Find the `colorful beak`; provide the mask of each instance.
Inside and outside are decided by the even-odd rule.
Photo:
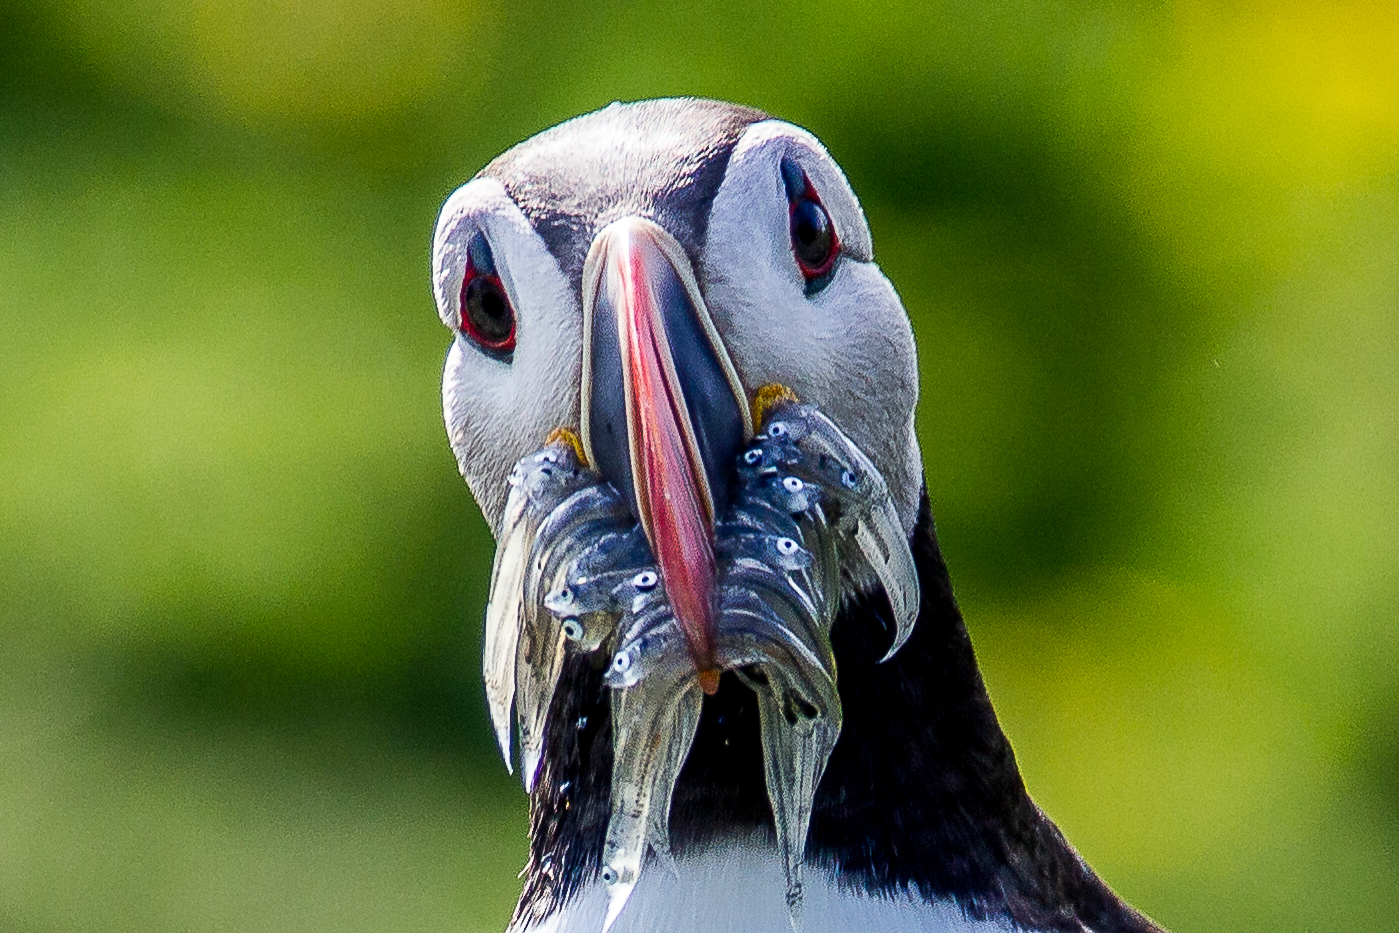
[[[714,658],[715,518],[727,502],[736,457],[753,432],[751,417],[738,376],[702,299],[689,261],[679,243],[659,225],[642,217],[627,217],[610,224],[595,237],[584,266],[584,352],[581,432],[587,457],[628,499],[657,560],[668,601],[686,638],[701,686],[710,694],[717,688],[718,676]]]

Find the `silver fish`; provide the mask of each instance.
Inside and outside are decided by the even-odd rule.
[[[669,803],[698,725],[703,696],[684,634],[669,605],[650,546],[615,489],[579,462],[572,446],[560,442],[521,460],[513,473],[493,573],[484,662],[493,725],[508,763],[511,703],[518,719],[524,785],[531,790],[540,760],[551,701],[567,654],[607,649],[610,659],[602,680],[612,690],[613,793],[601,875],[610,888],[605,930],[619,916],[648,858],[670,865]],[[715,659],[721,670],[733,671],[757,696],[765,774],[787,886],[787,903],[794,928],[800,923],[803,858],[816,789],[841,730],[842,714],[830,633],[846,586],[877,580],[889,597],[896,629],[889,657],[906,641],[917,615],[920,584],[886,484],[870,461],[828,417],[809,405],[782,403],[772,409],[736,464],[738,482],[715,527]]]
[[[511,768],[510,715],[515,693],[516,653],[524,620],[525,600],[524,577],[540,525],[557,505],[595,478],[583,469],[571,445],[559,441],[521,459],[508,478],[510,489],[501,523],[499,541],[493,563],[491,591],[487,602],[483,650],[483,673],[492,723],[507,769]]]
[[[780,461],[787,474],[820,486],[829,497],[842,505],[836,527],[844,534],[853,534],[860,555],[881,584],[890,601],[896,627],[894,640],[884,659],[891,657],[906,641],[917,618],[920,596],[918,579],[909,546],[884,479],[872,462],[831,420],[813,406],[787,402],[772,409],[764,427],[765,444],[759,445],[765,455]]]
[[[609,887],[609,900],[603,931],[612,927],[639,879],[647,847],[669,859],[668,816],[673,790],[692,743],[699,722],[702,692],[693,676],[647,678],[627,688],[615,690],[612,695],[614,750],[611,815],[604,845],[602,879]]]
[[[543,752],[545,721],[565,656],[565,636],[560,618],[545,610],[547,594],[560,586],[572,554],[576,554],[583,542],[599,540],[610,534],[624,532],[631,521],[629,512],[611,485],[594,481],[558,503],[538,527],[523,582],[524,604],[519,641],[515,660],[516,708],[520,741],[521,774],[526,791],[532,791]]]

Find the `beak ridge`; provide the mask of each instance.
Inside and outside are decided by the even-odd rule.
[[[679,243],[659,225],[641,217],[627,217],[608,225],[595,237],[584,268],[584,348],[581,431],[586,456],[627,498],[651,545],[670,604],[685,636],[703,687],[709,692],[718,687],[714,651],[714,519],[727,499],[735,458],[752,433],[751,416],[738,376],[700,294],[689,261]]]

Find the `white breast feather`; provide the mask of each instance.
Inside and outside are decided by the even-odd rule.
[[[679,860],[675,874],[660,869],[643,874],[625,909],[609,933],[793,933],[784,898],[785,885],[780,858],[767,843],[734,843]],[[800,933],[1010,933],[1009,924],[967,920],[956,905],[948,901],[927,902],[908,896],[874,897],[843,888],[826,872],[807,870]],[[607,888],[599,881],[537,926],[513,926],[508,933],[599,933],[607,907]]]

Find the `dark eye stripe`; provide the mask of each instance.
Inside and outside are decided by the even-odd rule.
[[[782,158],[780,169],[786,194],[789,204],[794,204],[805,195],[809,184],[804,172],[789,158]]]
[[[483,232],[477,231],[473,236],[468,245],[468,261],[470,266],[476,273],[487,276],[496,276],[496,269],[491,248]]]

